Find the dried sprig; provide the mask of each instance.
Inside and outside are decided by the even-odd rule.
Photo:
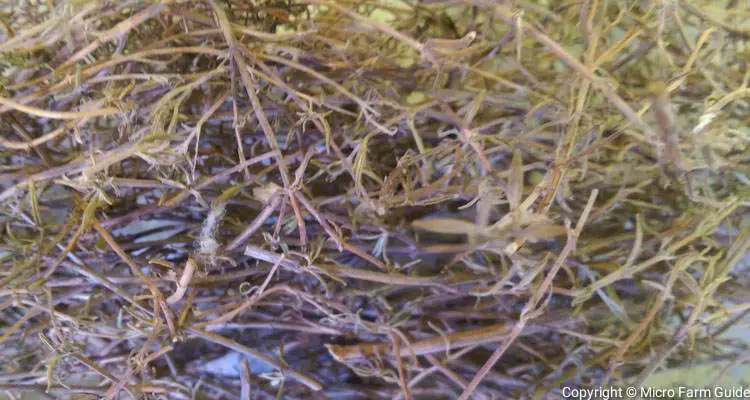
[[[726,368],[747,359],[747,344],[723,337],[750,312],[745,270],[750,242],[750,134],[747,129],[750,73],[745,62],[750,16],[736,1],[540,2],[342,0],[70,1],[49,0],[0,10],[0,387],[13,397],[28,391],[61,398],[312,398],[317,391],[324,398],[553,398],[561,387],[640,384],[660,369],[731,360]],[[234,375],[208,368],[226,355],[238,357]]]

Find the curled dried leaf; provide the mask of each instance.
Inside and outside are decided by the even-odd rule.
[[[253,198],[263,203],[268,203],[276,192],[282,188],[273,182],[269,182],[253,189]]]

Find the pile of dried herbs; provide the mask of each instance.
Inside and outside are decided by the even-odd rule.
[[[487,1],[481,0],[257,0],[153,1],[20,0],[0,10],[0,394],[15,398],[28,391],[44,398],[304,399],[309,398],[489,399],[556,398],[563,387],[639,384],[659,369],[714,362],[728,367],[750,359],[749,344],[721,336],[750,312],[747,253],[750,246],[750,68],[750,14],[744,1],[684,0]],[[206,367],[229,356],[223,372]]]

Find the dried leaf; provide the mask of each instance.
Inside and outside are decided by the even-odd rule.
[[[523,229],[517,236],[531,240],[545,240],[565,235],[567,231],[564,226],[545,223],[535,223]]]
[[[513,154],[508,185],[508,191],[507,195],[510,206],[510,210],[512,211],[517,209],[520,203],[523,192],[523,165],[520,151],[516,149]]]
[[[362,176],[367,166],[368,143],[372,135],[367,135],[358,146],[356,156],[354,162],[353,169],[354,167],[355,180],[358,185],[362,185]]]
[[[471,235],[479,233],[482,230],[476,224],[458,219],[442,218],[436,218],[432,219],[425,219],[413,221],[412,226],[417,229],[436,233],[451,234],[464,234]]]

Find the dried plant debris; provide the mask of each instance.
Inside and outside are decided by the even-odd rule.
[[[748,67],[750,14],[741,1],[676,0],[612,1],[213,0],[183,1],[36,0],[0,9],[0,393],[16,397],[30,391],[47,398],[303,399],[316,398],[483,399],[556,398],[562,387],[637,384],[662,369],[711,362],[726,366],[748,358],[749,343],[722,335],[750,312],[746,267],[750,240],[750,71]]]

